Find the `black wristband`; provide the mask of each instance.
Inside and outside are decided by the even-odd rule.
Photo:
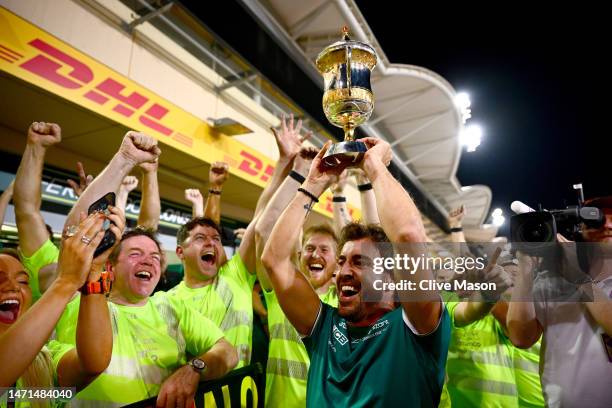
[[[209,193],[212,194],[221,195],[221,190],[219,190],[209,189]]]
[[[305,181],[305,177],[301,175],[297,172],[294,170],[293,170],[289,173],[289,177],[293,178],[295,180],[299,183],[301,184]]]
[[[358,190],[362,192],[370,190],[373,188],[371,184],[372,183],[367,183],[359,185],[358,186]]]
[[[346,197],[342,196],[334,196],[333,198],[333,202],[345,202],[347,201]]]
[[[451,233],[462,232],[463,230],[463,228],[461,227],[450,228]]]
[[[316,197],[316,196],[305,189],[301,187],[297,189],[297,191],[302,193],[309,197],[313,202],[319,202],[318,197]]]

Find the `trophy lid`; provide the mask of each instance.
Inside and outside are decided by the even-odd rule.
[[[342,40],[341,40],[330,45],[320,52],[316,59],[316,66],[321,73],[327,72],[340,64],[345,63],[346,59],[346,50],[351,48],[351,60],[356,63],[364,63],[371,71],[377,63],[377,55],[374,49],[369,45],[359,41],[351,40],[349,36],[349,29],[345,25],[342,30]]]

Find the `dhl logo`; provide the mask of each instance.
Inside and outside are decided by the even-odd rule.
[[[82,96],[101,106],[111,105],[113,111],[127,118],[136,117],[140,123],[153,131],[166,137],[170,137],[188,147],[192,147],[193,139],[176,131],[166,124],[162,124],[162,119],[170,112],[168,108],[136,91],[129,91],[126,85],[111,77],[107,77],[100,81],[96,82],[93,70],[87,65],[51,45],[42,39],[37,38],[27,43],[41,53],[20,63],[19,62],[23,55],[5,46],[0,46],[0,55],[6,62],[19,63],[19,67],[51,82],[63,88],[71,90],[83,90]],[[65,76],[61,71],[68,72]]]

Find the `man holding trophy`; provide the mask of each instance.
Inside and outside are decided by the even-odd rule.
[[[307,406],[401,406],[409,394],[414,406],[437,406],[441,393],[450,334],[449,317],[439,295],[435,292],[414,291],[410,299],[402,299],[400,308],[385,294],[375,301],[365,295],[372,273],[372,259],[384,255],[379,245],[399,244],[396,252],[415,256],[425,250],[426,235],[419,211],[408,194],[387,169],[392,157],[390,145],[380,139],[366,138],[361,141],[353,141],[354,128],[369,118],[373,108],[373,98],[369,82],[370,71],[376,65],[376,55],[371,47],[349,39],[345,28],[343,40],[328,47],[317,57],[317,65],[325,80],[324,110],[329,121],[345,129],[345,141],[332,146],[329,141],[314,159],[308,176],[276,223],[262,255],[262,260],[284,313],[304,339],[311,361],[308,379]],[[291,256],[299,236],[300,228],[318,198],[332,183],[333,177],[349,166],[360,166],[373,185],[381,227],[353,223],[343,227],[337,251],[339,268],[336,280],[339,303],[337,308],[322,303],[307,279],[292,265]],[[433,278],[430,270],[415,270],[412,274],[391,273],[393,279],[419,281]]]

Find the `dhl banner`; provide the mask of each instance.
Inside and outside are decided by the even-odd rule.
[[[274,161],[240,142],[217,132],[205,122],[131,80],[0,6],[0,67],[3,71],[46,90],[127,127],[147,133],[163,143],[206,162],[223,161],[229,163],[231,174],[263,187],[270,178],[274,170]],[[332,216],[332,195],[327,191],[314,210],[326,216]],[[349,210],[354,218],[359,218],[359,210],[349,205]]]

